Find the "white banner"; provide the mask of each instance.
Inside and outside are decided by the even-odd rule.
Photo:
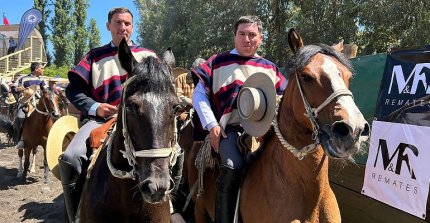
[[[363,188],[361,193],[423,219],[426,217],[426,206],[429,188],[430,170],[430,127],[419,126],[377,121],[373,121],[368,158],[366,165]]]

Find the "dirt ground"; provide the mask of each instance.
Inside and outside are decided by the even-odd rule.
[[[44,183],[43,174],[43,150],[38,150],[36,157],[36,173],[28,173],[27,182],[23,183],[21,180],[16,178],[18,171],[19,160],[16,149],[11,145],[7,144],[6,136],[2,133],[0,133],[0,220],[1,223],[29,222],[43,222],[47,223],[64,222],[64,204],[62,192],[61,182],[50,173],[50,183]]]

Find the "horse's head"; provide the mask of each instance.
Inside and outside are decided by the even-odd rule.
[[[294,55],[289,64],[290,73],[289,82],[290,91],[284,94],[292,94],[288,97],[295,99],[291,101],[292,112],[296,120],[301,123],[313,133],[314,138],[317,142],[321,143],[325,151],[329,156],[337,158],[344,158],[349,157],[354,153],[360,149],[361,142],[367,140],[369,133],[369,126],[354,101],[352,94],[348,89],[349,85],[349,80],[352,76],[352,68],[350,63],[343,55],[327,45],[312,45],[304,46],[303,41],[299,34],[293,29],[289,31],[288,39],[290,47],[294,53]]]
[[[121,65],[128,73],[128,80],[124,83],[123,90],[123,98],[122,103],[119,109],[118,126],[122,127],[125,140],[126,153],[128,154],[129,164],[133,166],[134,173],[138,176],[138,188],[144,200],[151,203],[155,203],[165,200],[174,186],[173,180],[170,175],[170,169],[175,162],[176,140],[174,125],[175,115],[175,110],[179,104],[172,81],[170,73],[166,65],[156,58],[149,57],[139,63],[134,58],[124,39],[120,44],[118,54]]]
[[[38,105],[43,112],[48,115],[54,120],[57,120],[61,115],[59,107],[59,103],[60,101],[59,97],[55,92],[55,91],[49,88],[50,89],[43,90],[42,92],[42,96],[39,101]]]

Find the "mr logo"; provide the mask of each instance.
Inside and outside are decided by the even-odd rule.
[[[411,169],[410,160],[408,154],[405,154],[405,152],[406,148],[410,149],[417,158],[419,153],[417,147],[413,146],[414,145],[404,143],[400,143],[390,158],[390,155],[388,149],[386,140],[382,139],[379,139],[379,142],[377,154],[374,162],[374,166],[375,168],[379,159],[379,154],[381,154],[381,156],[383,163],[384,170],[394,171],[395,174],[400,175],[401,170],[403,162],[403,161],[406,163],[407,167],[412,179],[416,179],[415,174],[412,168]],[[397,160],[396,165],[394,170],[393,166],[394,164],[391,163],[393,159],[394,159],[397,154]]]
[[[409,94],[416,94],[419,84],[421,83],[423,87],[426,92],[426,94],[430,94],[430,89],[426,79],[426,71],[429,76],[430,68],[430,63],[417,63],[414,68],[406,79],[404,75],[402,66],[400,65],[393,66],[391,78],[390,85],[388,92],[390,95],[393,87],[394,79],[395,79],[397,83],[398,94],[406,93]],[[407,84],[412,81],[411,86]]]

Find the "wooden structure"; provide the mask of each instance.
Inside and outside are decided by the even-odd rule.
[[[13,37],[17,43],[18,41],[19,24],[14,24],[16,25],[0,26],[0,77],[12,77],[16,74],[25,69],[29,68],[32,62],[38,62],[47,63],[46,53],[46,49],[44,47],[44,41],[40,33],[35,29],[31,33],[25,42],[23,47],[20,49],[16,49],[14,53],[7,55],[7,50],[9,46],[8,41],[10,37]]]
[[[427,203],[427,217],[425,221],[407,213],[364,195],[361,192],[363,186],[368,147],[364,148],[367,153],[355,157],[357,164],[348,164],[344,167],[340,167],[335,162],[331,162],[329,170],[329,177],[331,186],[336,196],[339,206],[341,212],[342,222],[355,223],[369,222],[376,223],[419,223],[430,222],[429,200]],[[355,102],[362,112],[369,124],[372,124],[380,84],[384,70],[386,58],[386,53],[366,56],[358,57],[351,60],[356,72],[355,76],[351,80],[350,90],[353,92]]]

